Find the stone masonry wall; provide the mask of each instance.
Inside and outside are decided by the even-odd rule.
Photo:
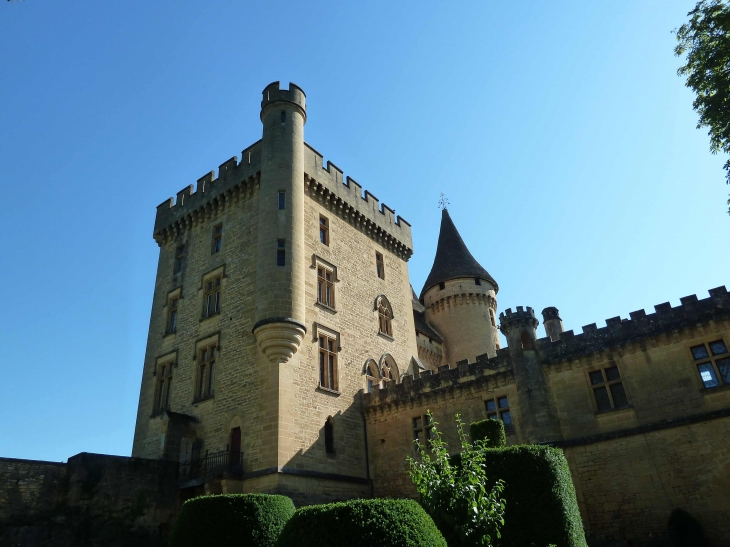
[[[0,519],[4,520],[24,515],[47,515],[54,511],[58,506],[64,502],[67,477],[67,464],[63,463],[6,458],[0,458]]]

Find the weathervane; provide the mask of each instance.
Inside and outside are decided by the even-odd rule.
[[[440,196],[438,204],[438,208],[444,210],[442,209],[447,209],[449,202],[443,190],[440,194]]]

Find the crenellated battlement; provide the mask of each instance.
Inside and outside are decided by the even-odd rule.
[[[218,210],[252,194],[259,183],[261,163],[261,140],[257,142],[242,151],[241,162],[234,156],[219,166],[218,177],[213,170],[197,180],[197,184],[187,186],[177,193],[176,198],[170,198],[158,206],[154,225],[153,236],[160,246],[170,238],[174,238],[176,234],[199,222],[211,217]]]
[[[724,285],[709,291],[709,298],[699,300],[695,294],[680,299],[681,304],[674,308],[667,302],[654,306],[655,313],[648,314],[643,310],[631,312],[629,320],[616,317],[606,319],[606,327],[600,328],[594,323],[582,327],[582,334],[577,335],[571,330],[560,333],[560,339],[552,342],[548,336],[537,341],[544,363],[556,362],[586,354],[595,353],[626,343],[690,327],[713,320],[725,320],[730,318],[730,295]]]
[[[458,389],[468,389],[474,386],[482,386],[487,385],[488,389],[494,389],[514,382],[508,350],[498,350],[496,357],[490,359],[487,355],[478,356],[476,363],[462,364],[454,368],[447,364],[439,367],[437,373],[430,370],[423,371],[416,377],[409,375],[404,375],[401,382],[397,384],[390,382],[382,389],[375,386],[371,393],[363,393],[362,403],[365,412],[393,404],[397,405],[415,399],[425,399],[438,396],[449,390]]]
[[[328,160],[325,167],[323,156],[305,142],[305,193],[365,232],[398,255],[408,260],[413,252],[411,225],[401,217],[395,215],[395,211],[380,201],[366,189],[363,195],[362,186],[349,177],[344,177],[342,171]]]
[[[306,96],[303,90],[295,84],[290,82],[290,88],[287,90],[280,89],[280,82],[276,81],[265,87],[262,93],[261,112],[260,116],[262,121],[266,112],[268,111],[269,107],[276,107],[277,104],[286,103],[297,108],[303,116],[306,124]]]
[[[533,309],[529,306],[525,309],[521,306],[517,306],[516,311],[513,312],[510,307],[500,314],[500,330],[505,333],[514,327],[530,326],[535,329],[539,323],[536,317]]]

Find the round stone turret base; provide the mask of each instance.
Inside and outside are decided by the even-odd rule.
[[[298,321],[288,318],[280,318],[276,317],[260,321],[253,327],[253,333],[262,352],[272,363],[276,364],[285,363],[296,353],[301,343],[306,332],[306,327]]]

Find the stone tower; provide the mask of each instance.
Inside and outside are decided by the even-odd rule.
[[[552,342],[559,340],[560,334],[564,331],[563,322],[559,315],[559,310],[555,307],[547,307],[542,311],[543,319],[543,324],[547,335]]]
[[[518,397],[522,411],[522,417],[526,436],[533,442],[539,443],[560,440],[560,426],[555,413],[551,406],[548,387],[537,346],[536,329],[539,323],[532,308],[519,306],[514,313],[510,308],[500,315],[500,329],[507,339],[509,353],[511,357],[515,382],[518,387]]]
[[[426,309],[425,317],[429,325],[437,331],[443,339],[443,349],[442,363],[455,366],[457,362],[467,359],[473,363],[477,356],[485,354],[494,357],[499,346],[499,336],[496,321],[496,295],[498,291],[498,284],[492,277],[472,256],[456,228],[446,208],[443,208],[437,251],[432,268],[421,293],[421,299]]]

